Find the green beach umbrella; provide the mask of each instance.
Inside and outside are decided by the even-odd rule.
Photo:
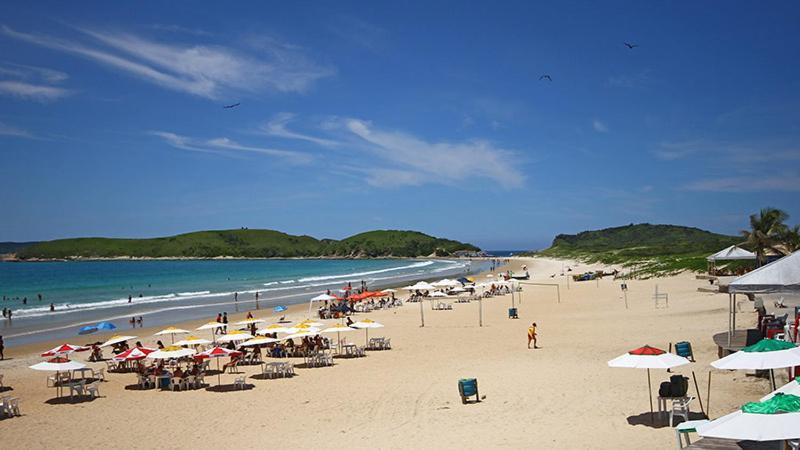
[[[711,363],[712,366],[718,369],[733,370],[770,370],[771,374],[773,389],[775,389],[774,378],[771,369],[791,367],[800,365],[800,349],[794,343],[773,339],[763,339],[755,344],[744,348],[738,351]]]
[[[700,436],[727,439],[761,441],[773,441],[795,439],[800,438],[800,397],[789,394],[777,393],[767,401],[746,403],[739,410],[703,425],[697,426],[697,431]]]

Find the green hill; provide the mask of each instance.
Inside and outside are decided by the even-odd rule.
[[[437,238],[416,232],[408,231],[382,230],[364,233],[339,241],[327,239],[319,240],[309,236],[296,236],[272,230],[239,229],[234,230],[200,231],[168,237],[144,239],[89,238],[62,239],[37,243],[20,249],[15,256],[20,259],[61,259],[77,257],[89,258],[140,257],[187,257],[200,258],[223,257],[331,257],[390,256],[405,257],[426,256],[435,253],[446,255],[456,250],[478,250],[473,245]]]
[[[574,235],[560,234],[553,241],[550,248],[537,253],[544,256],[565,257],[610,264],[637,265],[646,273],[655,274],[675,273],[683,270],[701,271],[706,268],[706,256],[733,244],[741,243],[742,238],[718,234],[696,228],[672,225],[655,225],[646,223],[582,232]]]

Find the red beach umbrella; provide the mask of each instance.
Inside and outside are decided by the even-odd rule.
[[[70,344],[63,344],[41,354],[42,357],[50,357],[69,354],[73,352],[80,351],[85,351],[89,349],[89,347],[81,346]]]

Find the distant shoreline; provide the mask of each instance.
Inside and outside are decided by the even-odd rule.
[[[472,260],[486,260],[504,258],[508,257],[476,256],[472,257],[454,256],[449,257],[435,256],[395,256],[391,255],[383,256],[315,256],[293,257],[249,257],[227,256],[203,257],[172,256],[168,257],[144,257],[128,256],[106,257],[91,257],[73,256],[66,258],[33,258],[19,259],[14,256],[6,255],[0,256],[0,262],[26,263],[47,262],[61,262],[126,261],[167,261],[222,260],[369,260],[374,259],[421,260],[441,260],[445,259]]]

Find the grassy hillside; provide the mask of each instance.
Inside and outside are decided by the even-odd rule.
[[[718,234],[696,228],[671,225],[632,224],[625,226],[583,232],[573,235],[564,234],[556,236],[551,247],[538,253],[545,256],[566,257],[610,264],[636,265],[642,274],[658,275],[674,273],[684,270],[701,271],[706,268],[706,256],[733,244],[741,243],[742,238]]]
[[[443,254],[462,249],[474,250],[475,246],[454,241],[432,237],[418,232],[386,230],[364,233],[339,241],[326,239],[321,241],[309,236],[296,236],[272,230],[239,229],[235,230],[202,231],[161,238],[141,239],[87,238],[64,239],[37,243],[19,250],[16,256],[20,259],[45,259],[79,257],[91,258],[132,257],[215,257],[219,256],[242,257],[305,257],[328,256],[396,256],[412,257],[432,254],[439,248]]]
[[[36,242],[0,242],[0,254],[4,254],[13,253],[23,248],[38,243]]]

